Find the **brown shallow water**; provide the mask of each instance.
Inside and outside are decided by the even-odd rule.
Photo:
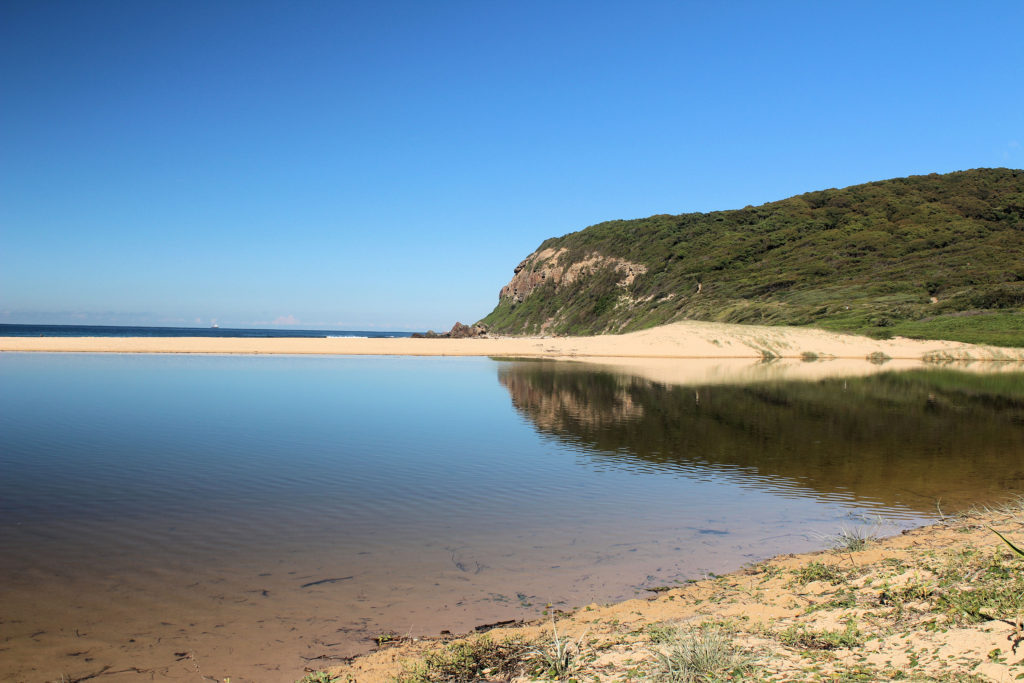
[[[540,615],[548,605],[564,608],[631,597],[651,587],[733,569],[752,559],[822,546],[822,535],[858,524],[885,533],[931,520],[937,508],[1001,499],[1018,489],[1024,467],[1024,413],[1020,375],[1004,373],[994,379],[946,372],[885,374],[860,379],[683,386],[567,364],[456,359],[20,356],[0,356],[0,606],[0,680],[44,681],[103,672],[102,680],[175,680],[292,681],[311,669],[367,649],[381,632],[418,635]]]

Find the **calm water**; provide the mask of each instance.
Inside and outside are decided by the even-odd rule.
[[[0,669],[0,680],[49,680],[107,670],[104,679],[194,680],[202,675],[239,681],[294,681],[302,671],[363,650],[376,633],[428,634],[539,614],[548,603],[565,608],[641,595],[644,588],[735,569],[747,560],[823,546],[822,536],[871,517],[884,533],[932,520],[938,500],[945,510],[1016,494],[1024,477],[1024,375],[1004,372],[992,377],[939,370],[801,383],[674,386],[571,364],[480,359],[3,354],[0,358]]]

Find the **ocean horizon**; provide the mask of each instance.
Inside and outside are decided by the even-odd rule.
[[[293,329],[197,327],[127,326],[113,325],[46,325],[24,324],[0,324],[0,336],[17,337],[216,337],[243,338],[350,338],[354,337],[375,338],[395,338],[412,336],[413,332],[391,331]]]

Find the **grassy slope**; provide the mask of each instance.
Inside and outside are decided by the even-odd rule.
[[[548,331],[565,334],[590,334],[629,331],[683,319],[711,320],[724,322],[808,325],[878,336],[899,335],[1017,346],[1024,344],[1024,170],[980,169],[942,175],[916,176],[810,193],[759,206],[727,211],[606,222],[543,243],[540,247],[565,248],[571,262],[596,253],[644,264],[648,272],[623,289],[612,270],[600,270],[563,288],[548,282],[517,306],[504,299],[483,321],[500,333],[536,333],[545,320],[554,320]]]

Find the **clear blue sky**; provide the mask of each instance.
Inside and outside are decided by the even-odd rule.
[[[807,191],[905,175],[1024,163],[1024,2],[627,2],[526,0],[273,2],[5,0],[0,6],[0,322],[188,325],[255,326],[296,322],[302,327],[357,329],[439,329],[485,316],[516,264],[545,239],[609,219],[743,207]]]

